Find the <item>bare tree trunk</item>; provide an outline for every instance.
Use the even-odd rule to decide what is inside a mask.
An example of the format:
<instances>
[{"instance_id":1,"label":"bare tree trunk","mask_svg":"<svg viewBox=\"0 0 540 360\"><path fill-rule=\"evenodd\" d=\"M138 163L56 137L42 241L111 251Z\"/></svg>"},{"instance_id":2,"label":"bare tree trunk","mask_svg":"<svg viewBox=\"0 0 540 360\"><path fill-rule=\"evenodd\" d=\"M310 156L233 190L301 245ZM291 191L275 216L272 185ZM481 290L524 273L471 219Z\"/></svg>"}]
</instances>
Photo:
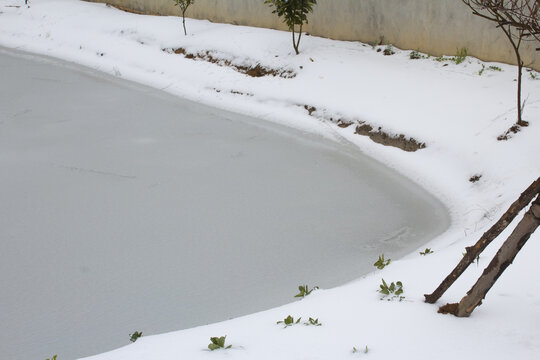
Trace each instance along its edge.
<instances>
[{"instance_id":1,"label":"bare tree trunk","mask_svg":"<svg viewBox=\"0 0 540 360\"><path fill-rule=\"evenodd\" d=\"M466 253L458 264L448 276L443 281L433 293L424 295L426 303L435 303L468 267L491 242L510 224L523 208L529 204L540 191L540 177L531 184L509 208L502 216L480 239L474 246L466 248Z\"/></svg>"},{"instance_id":2,"label":"bare tree trunk","mask_svg":"<svg viewBox=\"0 0 540 360\"><path fill-rule=\"evenodd\" d=\"M459 317L468 317L477 306L481 305L487 293L500 276L513 261L517 254L528 240L532 234L540 224L540 196L538 196L512 233L502 246L476 283L461 301L457 307L455 315Z\"/></svg>"},{"instance_id":3,"label":"bare tree trunk","mask_svg":"<svg viewBox=\"0 0 540 360\"><path fill-rule=\"evenodd\" d=\"M303 24L300 24L299 34L295 48L297 56L299 54L299 50L300 42L302 36Z\"/></svg>"},{"instance_id":4,"label":"bare tree trunk","mask_svg":"<svg viewBox=\"0 0 540 360\"><path fill-rule=\"evenodd\" d=\"M188 8L184 9L182 13L183 21L183 27L185 35L186 36L187 36L187 32L185 22L185 13L187 9Z\"/></svg>"},{"instance_id":5,"label":"bare tree trunk","mask_svg":"<svg viewBox=\"0 0 540 360\"><path fill-rule=\"evenodd\" d=\"M299 52L296 42L295 31L293 26L292 31L292 35L293 47L296 53L297 56L299 53Z\"/></svg>"},{"instance_id":6,"label":"bare tree trunk","mask_svg":"<svg viewBox=\"0 0 540 360\"><path fill-rule=\"evenodd\" d=\"M503 25L501 28L509 40L514 50L514 51L518 65L517 91L517 108L518 114L517 125L523 126L527 126L529 124L523 120L522 115L523 110L522 97L522 79L523 63L519 49L521 45L524 35L522 30L518 30L517 43L512 36L510 29L506 30Z\"/></svg>"}]
</instances>

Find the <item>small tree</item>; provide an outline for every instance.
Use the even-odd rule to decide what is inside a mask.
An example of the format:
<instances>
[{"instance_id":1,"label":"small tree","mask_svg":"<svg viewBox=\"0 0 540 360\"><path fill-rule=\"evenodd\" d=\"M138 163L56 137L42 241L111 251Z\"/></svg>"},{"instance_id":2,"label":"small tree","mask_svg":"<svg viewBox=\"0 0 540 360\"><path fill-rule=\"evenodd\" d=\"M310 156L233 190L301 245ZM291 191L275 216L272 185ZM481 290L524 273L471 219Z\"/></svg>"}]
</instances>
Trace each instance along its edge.
<instances>
[{"instance_id":1,"label":"small tree","mask_svg":"<svg viewBox=\"0 0 540 360\"><path fill-rule=\"evenodd\" d=\"M182 13L183 23L183 27L185 35L187 36L187 34L185 22L185 14L189 6L193 4L195 0L173 0L175 4L175 6L179 6Z\"/></svg>"},{"instance_id":2,"label":"small tree","mask_svg":"<svg viewBox=\"0 0 540 360\"><path fill-rule=\"evenodd\" d=\"M540 32L540 26L538 26L539 4L539 0L462 0L473 12L473 14L493 22L497 23L497 27L501 29L510 42L515 53L518 65L517 104L518 115L517 124L521 126L526 126L529 124L521 118L524 105L521 98L522 71L524 64L520 52L520 47L523 41L538 39Z\"/></svg>"},{"instance_id":3,"label":"small tree","mask_svg":"<svg viewBox=\"0 0 540 360\"><path fill-rule=\"evenodd\" d=\"M279 18L283 17L283 20L287 25L292 34L293 47L297 55L299 54L299 48L302 32L303 25L308 23L307 14L313 12L313 6L317 4L317 0L265 0L265 3L276 8L271 12L277 14ZM298 38L296 38L295 26L299 26L298 33Z\"/></svg>"}]
</instances>

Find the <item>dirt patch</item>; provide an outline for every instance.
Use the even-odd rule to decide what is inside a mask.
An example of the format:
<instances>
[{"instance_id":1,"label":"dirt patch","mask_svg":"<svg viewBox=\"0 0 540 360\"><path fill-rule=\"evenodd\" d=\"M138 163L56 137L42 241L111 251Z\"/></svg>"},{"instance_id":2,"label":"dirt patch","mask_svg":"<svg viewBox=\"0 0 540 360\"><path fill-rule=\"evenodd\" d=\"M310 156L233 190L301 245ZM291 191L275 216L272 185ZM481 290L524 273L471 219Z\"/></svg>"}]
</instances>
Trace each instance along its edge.
<instances>
[{"instance_id":1,"label":"dirt patch","mask_svg":"<svg viewBox=\"0 0 540 360\"><path fill-rule=\"evenodd\" d=\"M438 313L445 314L449 314L456 315L457 313L459 303L449 303L443 306L442 306L438 309Z\"/></svg>"},{"instance_id":2,"label":"dirt patch","mask_svg":"<svg viewBox=\"0 0 540 360\"><path fill-rule=\"evenodd\" d=\"M312 106L304 105L304 109L307 111L310 116L312 116L313 112L316 112L317 111L316 107Z\"/></svg>"},{"instance_id":3,"label":"dirt patch","mask_svg":"<svg viewBox=\"0 0 540 360\"><path fill-rule=\"evenodd\" d=\"M470 177L469 182L474 183L478 182L481 179L482 175L480 174L476 174L478 175L472 175L474 176Z\"/></svg>"},{"instance_id":4,"label":"dirt patch","mask_svg":"<svg viewBox=\"0 0 540 360\"><path fill-rule=\"evenodd\" d=\"M513 136L511 135L516 134L520 131L522 127L526 127L529 125L527 121L522 121L521 124L515 124L508 129L505 133L497 137L498 142L499 141L504 141L508 140Z\"/></svg>"},{"instance_id":5,"label":"dirt patch","mask_svg":"<svg viewBox=\"0 0 540 360\"><path fill-rule=\"evenodd\" d=\"M355 133L361 135L367 136L373 141L380 144L387 146L392 146L408 152L414 152L418 150L427 147L425 143L418 142L415 138L406 138L404 134L401 134L397 136L392 136L382 130L381 126L376 130L369 124L364 123L356 127Z\"/></svg>"},{"instance_id":6,"label":"dirt patch","mask_svg":"<svg viewBox=\"0 0 540 360\"><path fill-rule=\"evenodd\" d=\"M246 93L241 91L235 90L233 90L228 91L228 92L234 95L237 95L253 97L255 95L251 93ZM222 90L217 88L213 88L214 91L221 94Z\"/></svg>"},{"instance_id":7,"label":"dirt patch","mask_svg":"<svg viewBox=\"0 0 540 360\"><path fill-rule=\"evenodd\" d=\"M183 48L178 48L174 49L163 49L163 51L170 52L177 54L182 55L187 59L206 61L217 65L229 67L240 73L253 77L259 77L270 76L279 77L287 79L293 78L297 75L292 70L268 68L259 64L253 66L249 66L234 64L230 60L218 58L212 55L210 51L206 51L201 53L189 53Z\"/></svg>"},{"instance_id":8,"label":"dirt patch","mask_svg":"<svg viewBox=\"0 0 540 360\"><path fill-rule=\"evenodd\" d=\"M344 121L341 119L340 118L337 122L337 126L339 126L341 128L347 128L352 125L354 124L352 122L348 122Z\"/></svg>"},{"instance_id":9,"label":"dirt patch","mask_svg":"<svg viewBox=\"0 0 540 360\"><path fill-rule=\"evenodd\" d=\"M246 93L241 91L235 90L230 90L230 93L234 95L239 95L252 97L255 95L251 93Z\"/></svg>"},{"instance_id":10,"label":"dirt patch","mask_svg":"<svg viewBox=\"0 0 540 360\"><path fill-rule=\"evenodd\" d=\"M366 122L360 121L354 121L342 118L326 117L323 115L317 114L317 108L309 105L303 105L303 108L307 111L309 115L323 120L331 122L342 128L346 128L354 124L357 124L355 134L367 136L373 141L382 145L395 147L408 152L413 152L426 147L425 143L420 142L413 138L408 138L403 134L396 136L390 135L380 127L376 130Z\"/></svg>"}]
</instances>

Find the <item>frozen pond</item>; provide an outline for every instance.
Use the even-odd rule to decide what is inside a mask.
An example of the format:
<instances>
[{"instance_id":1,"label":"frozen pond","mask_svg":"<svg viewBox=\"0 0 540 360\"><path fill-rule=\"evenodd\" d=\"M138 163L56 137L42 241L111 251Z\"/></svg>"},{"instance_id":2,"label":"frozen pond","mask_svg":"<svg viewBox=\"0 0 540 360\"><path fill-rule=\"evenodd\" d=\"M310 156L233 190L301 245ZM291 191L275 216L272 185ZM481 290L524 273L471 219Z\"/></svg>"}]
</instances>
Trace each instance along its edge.
<instances>
[{"instance_id":1,"label":"frozen pond","mask_svg":"<svg viewBox=\"0 0 540 360\"><path fill-rule=\"evenodd\" d=\"M383 252L394 258L406 254L447 228L449 221L445 208L423 190L345 144L339 144L258 120L184 101L161 92L55 61L0 50L0 346L2 358L13 360L44 359L58 353L60 360L67 360L103 352L129 343L128 335L137 329L147 335L176 330L239 316L290 302L300 283L328 288L342 284L372 270L377 255Z\"/></svg>"}]
</instances>

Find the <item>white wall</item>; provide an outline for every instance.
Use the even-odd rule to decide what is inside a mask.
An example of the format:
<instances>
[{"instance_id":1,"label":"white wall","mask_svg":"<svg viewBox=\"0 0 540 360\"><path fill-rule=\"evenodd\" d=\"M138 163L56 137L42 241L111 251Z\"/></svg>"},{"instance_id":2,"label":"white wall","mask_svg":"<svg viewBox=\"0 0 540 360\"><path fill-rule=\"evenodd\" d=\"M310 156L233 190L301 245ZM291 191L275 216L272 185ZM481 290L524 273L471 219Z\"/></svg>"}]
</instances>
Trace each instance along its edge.
<instances>
[{"instance_id":1,"label":"white wall","mask_svg":"<svg viewBox=\"0 0 540 360\"><path fill-rule=\"evenodd\" d=\"M378 41L383 36L384 41L402 49L415 49L434 55L455 55L457 48L467 47L469 54L484 60L511 63L516 62L514 53L502 31L490 22L474 16L461 0L319 0L314 12L309 18L309 25L304 29L313 35L343 40L356 40L364 42ZM207 19L214 22L282 29L286 29L263 0L196 0L188 11L188 16L199 19ZM104 2L147 13L163 15L180 15L172 0L91 0L98 2ZM536 43L524 43L522 52L525 64L540 70L540 54L533 49L540 46Z\"/></svg>"}]
</instances>

